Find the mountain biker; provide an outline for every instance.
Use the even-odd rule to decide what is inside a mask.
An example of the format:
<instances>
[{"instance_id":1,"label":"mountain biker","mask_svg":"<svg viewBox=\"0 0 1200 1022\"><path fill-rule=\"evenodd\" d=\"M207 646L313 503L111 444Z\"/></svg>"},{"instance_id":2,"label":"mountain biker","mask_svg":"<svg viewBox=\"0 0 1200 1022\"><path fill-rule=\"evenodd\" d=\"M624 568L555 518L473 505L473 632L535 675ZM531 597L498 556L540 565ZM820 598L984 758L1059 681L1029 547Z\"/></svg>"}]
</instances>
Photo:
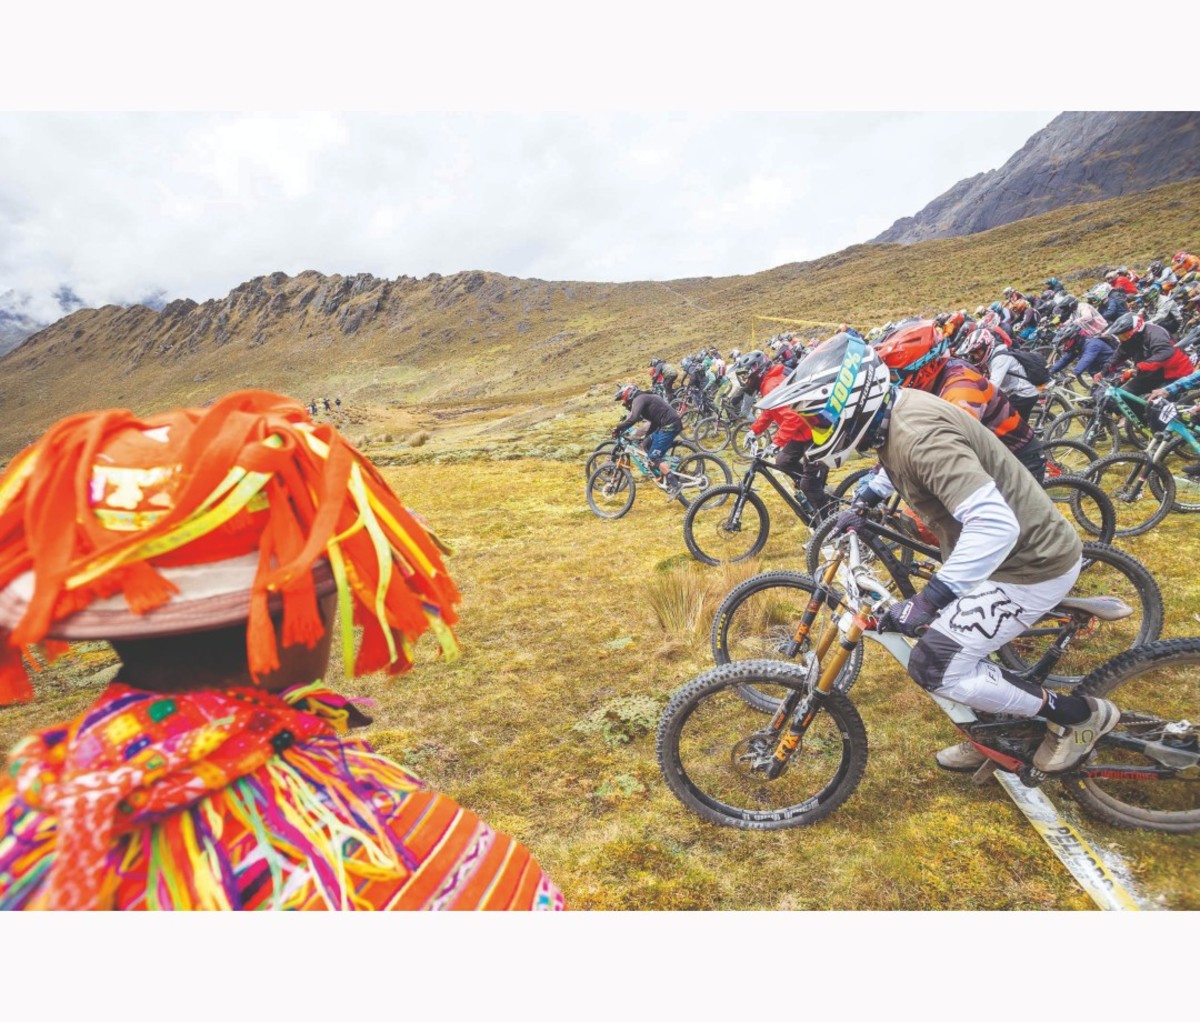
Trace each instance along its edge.
<instances>
[{"instance_id":1,"label":"mountain biker","mask_svg":"<svg viewBox=\"0 0 1200 1022\"><path fill-rule=\"evenodd\" d=\"M671 364L660 358L655 358L650 363L652 385L661 384L664 390L667 402L673 400L675 396L674 385L679 375L679 370Z\"/></svg>"},{"instance_id":2,"label":"mountain biker","mask_svg":"<svg viewBox=\"0 0 1200 1022\"><path fill-rule=\"evenodd\" d=\"M299 402L265 391L241 391L199 409L179 409L140 420L122 409L76 415L58 422L14 463L0 487L14 502L0 532L0 678L26 680L20 657L34 643L45 649L84 637L110 640L121 661L118 674L74 722L42 730L14 747L0 782L0 909L383 909L556 908L563 902L528 850L344 731L370 722L355 705L324 685L338 610L363 630L343 634L345 675L407 671L417 637L432 630L448 659L456 654L457 590L441 558L445 549L407 509L375 468L329 424L314 425ZM224 482L240 479L235 496ZM53 515L42 506L53 493Z\"/></svg>"},{"instance_id":3,"label":"mountain biker","mask_svg":"<svg viewBox=\"0 0 1200 1022\"><path fill-rule=\"evenodd\" d=\"M1094 290L1100 302L1099 309L1101 315L1110 325L1129 311L1127 296L1123 291L1105 283L1097 286Z\"/></svg>"},{"instance_id":4,"label":"mountain biker","mask_svg":"<svg viewBox=\"0 0 1200 1022\"><path fill-rule=\"evenodd\" d=\"M778 427L772 443L780 449L774 459L774 465L794 480L797 489L813 507L818 517L831 506L835 498L824 488L829 469L805 461L803 457L805 446L811 439L811 432L804 419L784 406L771 412L761 412L749 428L749 433L757 438L774 422ZM770 393L782 383L787 373L783 365L770 363L763 352L754 351L741 356L734 367L734 373L747 393L764 396Z\"/></svg>"},{"instance_id":5,"label":"mountain biker","mask_svg":"<svg viewBox=\"0 0 1200 1022\"><path fill-rule=\"evenodd\" d=\"M1038 314L1031 304L1018 292L1014 292L1014 297L1010 300L1008 307L1012 313L1011 334L1020 335L1024 339L1028 339L1027 334L1031 336L1039 321Z\"/></svg>"},{"instance_id":6,"label":"mountain biker","mask_svg":"<svg viewBox=\"0 0 1200 1022\"><path fill-rule=\"evenodd\" d=\"M1173 345L1169 334L1163 328L1147 322L1141 314L1127 313L1112 324L1103 336L1119 342L1117 348L1101 370L1092 379L1098 384L1103 376L1112 373L1126 360L1134 362L1133 369L1124 372L1120 386L1129 393L1145 395L1167 383L1190 375L1193 368L1187 356ZM1143 422L1150 423L1146 407L1138 407L1137 411Z\"/></svg>"},{"instance_id":7,"label":"mountain biker","mask_svg":"<svg viewBox=\"0 0 1200 1022\"><path fill-rule=\"evenodd\" d=\"M792 335L786 333L774 339L771 344L774 354L772 361L783 366L787 371L791 371L799 362L800 354L792 343Z\"/></svg>"},{"instance_id":8,"label":"mountain biker","mask_svg":"<svg viewBox=\"0 0 1200 1022\"><path fill-rule=\"evenodd\" d=\"M1046 289L1056 293L1061 292L1065 292L1065 287L1057 277L1050 277L1045 282Z\"/></svg>"},{"instance_id":9,"label":"mountain biker","mask_svg":"<svg viewBox=\"0 0 1200 1022\"><path fill-rule=\"evenodd\" d=\"M727 370L727 379L730 385L730 390L725 399L728 406L737 418L753 419L753 405L757 392L748 392L743 386L737 376L734 368L742 355L740 349L731 349Z\"/></svg>"},{"instance_id":10,"label":"mountain biker","mask_svg":"<svg viewBox=\"0 0 1200 1022\"><path fill-rule=\"evenodd\" d=\"M1087 320L1073 318L1058 331L1055 338L1063 353L1049 369L1052 376L1056 376L1078 359L1078 363L1072 371L1080 378L1100 371L1115 350L1115 345L1100 334L1103 330L1088 334L1095 327L1090 315ZM1087 308L1099 319L1097 312L1085 303L1079 303L1079 309ZM1099 318L1105 330L1107 325Z\"/></svg>"},{"instance_id":11,"label":"mountain biker","mask_svg":"<svg viewBox=\"0 0 1200 1022\"><path fill-rule=\"evenodd\" d=\"M1161 289L1166 290L1176 284L1178 277L1172 268L1165 266L1162 260L1155 260L1150 265L1146 274L1139 283L1139 289L1145 289L1156 285Z\"/></svg>"},{"instance_id":12,"label":"mountain biker","mask_svg":"<svg viewBox=\"0 0 1200 1022\"><path fill-rule=\"evenodd\" d=\"M958 354L962 359L988 375L989 382L999 389L1026 423L1041 394L1040 389L1030 381L1024 367L1010 351L997 341L989 329L981 327L970 335L967 340L960 348Z\"/></svg>"},{"instance_id":13,"label":"mountain biker","mask_svg":"<svg viewBox=\"0 0 1200 1022\"><path fill-rule=\"evenodd\" d=\"M1181 250L1174 255L1172 262L1172 268L1176 275L1180 278L1189 273L1200 271L1200 258L1185 251Z\"/></svg>"},{"instance_id":14,"label":"mountain biker","mask_svg":"<svg viewBox=\"0 0 1200 1022\"><path fill-rule=\"evenodd\" d=\"M975 328L984 327L990 330L994 336L998 340L1007 348L1012 348L1014 343L1011 336L1002 324L1002 318L995 309L989 308L984 311ZM969 332L960 334L960 339L956 350L960 350L962 345L969 336Z\"/></svg>"},{"instance_id":15,"label":"mountain biker","mask_svg":"<svg viewBox=\"0 0 1200 1022\"><path fill-rule=\"evenodd\" d=\"M961 360L950 357L945 338L939 338L931 321L922 321L897 333L883 342L875 349L901 387L927 391L957 405L984 424L1040 482L1045 473L1045 455L1033 431L1012 406L1008 399L974 368Z\"/></svg>"},{"instance_id":16,"label":"mountain biker","mask_svg":"<svg viewBox=\"0 0 1200 1022\"><path fill-rule=\"evenodd\" d=\"M618 387L614 400L622 403L630 414L612 430L613 438L619 437L623 431L642 421L648 422L651 430L646 442L646 448L651 467L665 482L669 499L675 499L681 490L682 480L672 471L670 462L664 457L671 444L682 430L682 420L678 412L662 398L652 393L641 391L634 383L625 383Z\"/></svg>"},{"instance_id":17,"label":"mountain biker","mask_svg":"<svg viewBox=\"0 0 1200 1022\"><path fill-rule=\"evenodd\" d=\"M1043 490L978 419L922 391L891 386L886 365L875 351L849 337L838 337L807 359L787 383L760 403L767 408L789 406L808 422L813 436L806 457L829 467L838 467L856 451L874 450L906 502L937 535L945 560L935 576L916 596L893 604L878 619L879 632L894 630L917 639L907 671L925 690L984 712L1046 718L1047 732L1033 759L1036 769L1053 774L1074 768L1119 721L1120 710L1108 700L1049 692L1002 669L987 657L1036 622L1068 594L1081 569L1082 542ZM937 754L938 765L951 770L974 770L986 760L971 742L965 742ZM852 508L838 517L842 529L861 526L862 516Z\"/></svg>"},{"instance_id":18,"label":"mountain biker","mask_svg":"<svg viewBox=\"0 0 1200 1022\"><path fill-rule=\"evenodd\" d=\"M709 387L709 391L714 402L718 401L722 392L728 388L729 384L727 377L727 364L714 346L709 352L710 356L708 371L713 381Z\"/></svg>"},{"instance_id":19,"label":"mountain biker","mask_svg":"<svg viewBox=\"0 0 1200 1022\"><path fill-rule=\"evenodd\" d=\"M1113 272L1111 281L1106 275L1106 281L1109 282L1114 289L1118 289L1129 295L1136 294L1138 289L1129 277L1127 268L1123 267Z\"/></svg>"}]
</instances>

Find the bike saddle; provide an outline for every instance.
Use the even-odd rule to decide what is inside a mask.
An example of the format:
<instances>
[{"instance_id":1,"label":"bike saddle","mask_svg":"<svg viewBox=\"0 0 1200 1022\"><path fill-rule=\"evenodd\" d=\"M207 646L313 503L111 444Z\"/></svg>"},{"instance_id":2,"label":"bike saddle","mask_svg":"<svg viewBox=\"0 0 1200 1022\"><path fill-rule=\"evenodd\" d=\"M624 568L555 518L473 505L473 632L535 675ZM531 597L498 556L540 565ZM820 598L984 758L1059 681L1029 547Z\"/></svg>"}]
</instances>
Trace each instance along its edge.
<instances>
[{"instance_id":1,"label":"bike saddle","mask_svg":"<svg viewBox=\"0 0 1200 1022\"><path fill-rule=\"evenodd\" d=\"M1121 600L1113 597L1077 598L1068 597L1059 602L1058 607L1074 610L1078 610L1103 620L1110 621L1123 619L1133 614L1133 609Z\"/></svg>"}]
</instances>

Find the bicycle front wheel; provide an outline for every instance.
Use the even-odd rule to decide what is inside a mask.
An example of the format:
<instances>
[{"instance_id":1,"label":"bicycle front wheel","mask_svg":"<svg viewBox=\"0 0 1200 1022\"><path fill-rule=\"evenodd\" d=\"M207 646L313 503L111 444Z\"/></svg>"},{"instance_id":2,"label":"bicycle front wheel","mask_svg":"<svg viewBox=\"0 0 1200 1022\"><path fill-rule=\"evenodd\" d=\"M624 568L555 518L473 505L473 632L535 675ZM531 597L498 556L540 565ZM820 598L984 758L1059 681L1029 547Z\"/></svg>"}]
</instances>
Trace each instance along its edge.
<instances>
[{"instance_id":1,"label":"bicycle front wheel","mask_svg":"<svg viewBox=\"0 0 1200 1022\"><path fill-rule=\"evenodd\" d=\"M1160 641L1128 651L1100 667L1081 684L1079 692L1112 699L1122 710L1119 726L1102 740L1079 772L1063 780L1063 785L1090 812L1112 825L1178 833L1200 832L1200 638Z\"/></svg>"},{"instance_id":2,"label":"bicycle front wheel","mask_svg":"<svg viewBox=\"0 0 1200 1022\"><path fill-rule=\"evenodd\" d=\"M1158 459L1171 475L1175 483L1176 493L1172 510L1179 513L1193 513L1200 512L1200 481L1183 472L1184 466L1195 466L1198 460L1196 455L1183 437L1177 437L1170 441ZM1152 477L1148 480L1155 496L1160 496L1156 489L1158 482L1157 477Z\"/></svg>"},{"instance_id":3,"label":"bicycle front wheel","mask_svg":"<svg viewBox=\"0 0 1200 1022\"><path fill-rule=\"evenodd\" d=\"M728 446L730 439L729 431L723 422L716 416L708 416L697 421L690 432L692 438L702 450L714 453L722 451Z\"/></svg>"},{"instance_id":4,"label":"bicycle front wheel","mask_svg":"<svg viewBox=\"0 0 1200 1022\"><path fill-rule=\"evenodd\" d=\"M1171 511L1176 489L1173 477L1165 467L1152 461L1144 453L1130 452L1110 455L1097 461L1087 470L1086 478L1098 485L1112 501L1117 517L1116 536L1131 536L1143 534L1161 522ZM1148 482L1153 477L1157 482L1153 486Z\"/></svg>"},{"instance_id":5,"label":"bicycle front wheel","mask_svg":"<svg viewBox=\"0 0 1200 1022\"><path fill-rule=\"evenodd\" d=\"M794 571L775 571L757 575L739 584L727 595L716 611L710 637L714 661L719 664L756 659L791 661L810 649L828 627L836 627L837 609L823 606L810 629L808 636L794 655L788 655L798 624L816 590L816 583L812 577ZM850 653L835 682L837 691L848 691L861 672L865 646L860 638ZM773 710L777 702L747 686L741 695L748 704L765 713Z\"/></svg>"},{"instance_id":6,"label":"bicycle front wheel","mask_svg":"<svg viewBox=\"0 0 1200 1022\"><path fill-rule=\"evenodd\" d=\"M616 440L610 440L601 443L589 456L585 463L585 479L589 479L598 467L604 462L610 459L617 445Z\"/></svg>"},{"instance_id":7,"label":"bicycle front wheel","mask_svg":"<svg viewBox=\"0 0 1200 1022\"><path fill-rule=\"evenodd\" d=\"M746 705L737 693L746 684L771 697L778 707L790 696L806 697L806 673L793 664L754 660L723 665L703 673L675 693L660 718L656 738L656 755L666 784L685 806L709 822L750 830L776 830L815 823L833 813L857 788L867 763L867 735L860 716L846 695L831 691L778 778L768 779L765 772L772 759L777 739L762 714Z\"/></svg>"},{"instance_id":8,"label":"bicycle front wheel","mask_svg":"<svg viewBox=\"0 0 1200 1022\"><path fill-rule=\"evenodd\" d=\"M758 554L765 545L769 534L770 518L766 505L760 496L752 491L746 491L741 501L742 489L740 485L726 485L710 488L692 502L685 516L683 528L685 543L692 556L704 563L712 565L738 562Z\"/></svg>"},{"instance_id":9,"label":"bicycle front wheel","mask_svg":"<svg viewBox=\"0 0 1200 1022\"><path fill-rule=\"evenodd\" d=\"M588 480L587 491L587 501L592 510L597 516L608 519L618 519L628 512L635 498L636 488L632 475L627 468L612 463L601 464Z\"/></svg>"}]
</instances>

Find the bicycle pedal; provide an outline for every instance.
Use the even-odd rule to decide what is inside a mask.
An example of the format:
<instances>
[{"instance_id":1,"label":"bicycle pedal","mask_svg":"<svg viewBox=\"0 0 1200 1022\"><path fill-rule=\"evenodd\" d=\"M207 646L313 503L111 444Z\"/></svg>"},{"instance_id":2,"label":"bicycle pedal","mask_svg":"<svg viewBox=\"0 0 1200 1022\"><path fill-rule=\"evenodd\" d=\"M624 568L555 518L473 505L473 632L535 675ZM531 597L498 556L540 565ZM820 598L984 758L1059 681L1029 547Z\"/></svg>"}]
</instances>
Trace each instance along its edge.
<instances>
[{"instance_id":1,"label":"bicycle pedal","mask_svg":"<svg viewBox=\"0 0 1200 1022\"><path fill-rule=\"evenodd\" d=\"M1025 766L1018 773L1018 777L1024 786L1031 788L1038 788L1050 776L1046 773L1032 766Z\"/></svg>"}]
</instances>

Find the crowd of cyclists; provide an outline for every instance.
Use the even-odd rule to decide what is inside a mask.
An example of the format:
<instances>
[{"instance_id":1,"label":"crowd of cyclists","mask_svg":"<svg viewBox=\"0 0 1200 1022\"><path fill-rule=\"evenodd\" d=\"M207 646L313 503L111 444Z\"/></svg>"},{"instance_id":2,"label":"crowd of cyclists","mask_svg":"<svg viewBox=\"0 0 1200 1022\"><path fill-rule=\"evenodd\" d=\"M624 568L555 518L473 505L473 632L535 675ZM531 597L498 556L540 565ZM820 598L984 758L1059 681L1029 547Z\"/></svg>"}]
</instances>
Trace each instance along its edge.
<instances>
[{"instance_id":1,"label":"crowd of cyclists","mask_svg":"<svg viewBox=\"0 0 1200 1022\"><path fill-rule=\"evenodd\" d=\"M1030 418L1048 382L1073 378L1089 388L1109 379L1131 394L1173 399L1200 386L1195 363L1200 357L1200 257L1181 250L1170 260L1154 260L1142 274L1120 265L1076 296L1056 276L1023 291L1010 286L990 305L889 322L862 332L843 322L832 336L858 337L874 348L900 385L928 391L964 408L991 429L1018 459L1040 478L1045 466ZM617 396L631 413L613 432L622 432L642 422L651 426L648 443L652 461L664 472L672 498L670 470L661 458L673 440L683 432L685 415L695 419L708 415L752 420L749 432L756 437L770 428L776 449L775 462L819 508L830 505L813 467L803 459L803 446L811 440L806 425L787 408L753 414L754 405L828 339L783 332L771 337L762 351L729 350L727 358L713 345L672 362L657 356L650 361L648 393L633 383L621 384ZM1188 475L1200 479L1200 462L1183 468Z\"/></svg>"},{"instance_id":2,"label":"crowd of cyclists","mask_svg":"<svg viewBox=\"0 0 1200 1022\"><path fill-rule=\"evenodd\" d=\"M1053 275L1034 288L1008 287L989 305L904 318L861 331L843 322L831 337L800 339L793 333L777 333L762 350L721 352L712 346L672 363L657 357L650 362L650 393L625 383L616 395L630 411L613 436L647 421L652 460L665 474L667 493L678 497L664 454L690 421L709 416L751 422L740 435L747 448L770 434L773 462L818 511L838 515L837 532L861 525L864 514L896 491L937 536L946 561L922 591L890 607L880 618L879 631L895 630L916 640L908 673L926 690L981 711L1046 719L1048 731L1033 764L1047 775L1072 769L1119 720L1120 710L1110 700L1047 691L1003 670L988 657L1068 594L1081 569L1081 541L1040 486L1046 473L1046 450L1032 417L1049 385L1073 381L1094 395L1111 386L1149 400L1138 405L1141 421L1153 432L1177 411L1169 402L1200 386L1200 258L1182 250L1170 260L1155 260L1141 273L1120 265L1076 295ZM859 488L848 508L824 487L828 472L856 454L876 457L880 466ZM975 770L985 759L970 741L938 752L937 763L947 770ZM1200 459L1181 468L1200 480ZM946 410L950 404L968 413L967 418Z\"/></svg>"}]
</instances>

